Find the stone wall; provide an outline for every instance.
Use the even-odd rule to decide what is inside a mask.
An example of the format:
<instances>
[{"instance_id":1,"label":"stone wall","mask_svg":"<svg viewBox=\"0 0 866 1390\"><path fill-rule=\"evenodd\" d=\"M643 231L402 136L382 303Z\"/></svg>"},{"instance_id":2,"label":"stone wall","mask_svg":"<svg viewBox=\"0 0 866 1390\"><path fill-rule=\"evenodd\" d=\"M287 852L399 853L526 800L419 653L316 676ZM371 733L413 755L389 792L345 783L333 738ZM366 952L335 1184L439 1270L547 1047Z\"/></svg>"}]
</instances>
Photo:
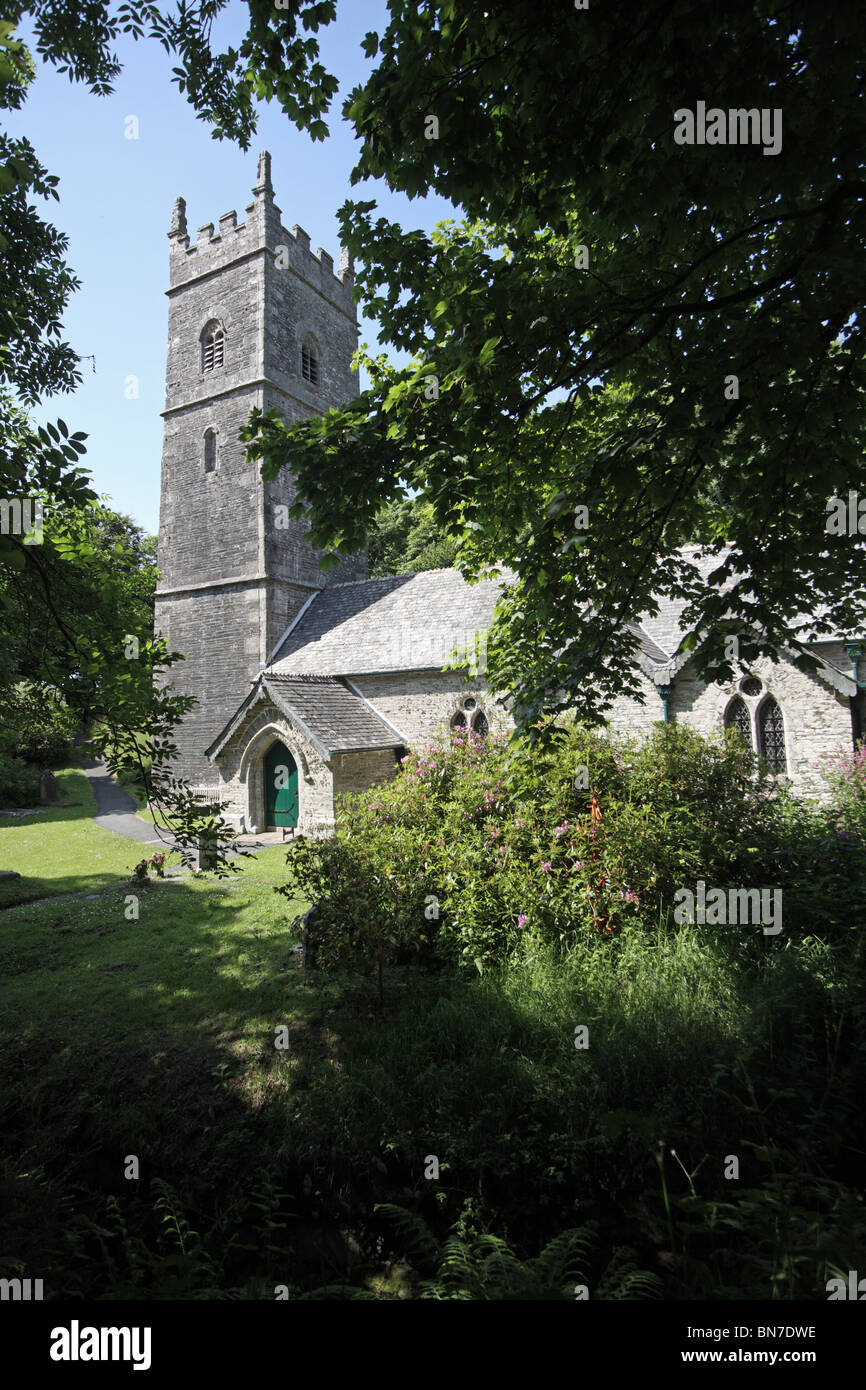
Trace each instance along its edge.
<instances>
[{"instance_id":1,"label":"stone wall","mask_svg":"<svg viewBox=\"0 0 866 1390\"><path fill-rule=\"evenodd\" d=\"M815 762L841 748L849 752L853 745L851 703L847 696L838 694L817 676L802 672L788 662L773 663L768 659L758 659L748 670L762 681L762 692L756 697L743 696L738 686L743 676L723 685L709 685L698 679L691 661L676 676L669 704L670 720L708 735L722 731L727 705L739 693L750 712L754 740L757 734L756 712L768 694L777 700L784 721L787 770L794 792L807 795L822 795L822 784ZM652 683L643 676L640 681L647 697L643 708L635 700L618 699L608 713L611 729L644 737L663 714L661 701Z\"/></svg>"},{"instance_id":2,"label":"stone wall","mask_svg":"<svg viewBox=\"0 0 866 1390\"><path fill-rule=\"evenodd\" d=\"M643 705L631 697L618 696L605 714L611 728L616 731L644 738L650 734L655 723L663 720L663 705L655 685L642 671L637 671L637 683L644 697Z\"/></svg>"},{"instance_id":3,"label":"stone wall","mask_svg":"<svg viewBox=\"0 0 866 1390\"><path fill-rule=\"evenodd\" d=\"M398 766L394 749L386 749L333 755L332 762L333 769L335 813L339 821L339 796L362 793L369 787L389 782L395 776Z\"/></svg>"},{"instance_id":4,"label":"stone wall","mask_svg":"<svg viewBox=\"0 0 866 1390\"><path fill-rule=\"evenodd\" d=\"M487 718L491 733L510 731L514 726L509 716L495 702L483 679L466 680L462 671L444 672L429 672L370 674L351 678L352 684L385 720L394 726L405 738L409 747L439 739L449 727L455 714L463 709L468 722L480 709ZM477 705L469 712L463 708L467 699L474 699Z\"/></svg>"}]
</instances>

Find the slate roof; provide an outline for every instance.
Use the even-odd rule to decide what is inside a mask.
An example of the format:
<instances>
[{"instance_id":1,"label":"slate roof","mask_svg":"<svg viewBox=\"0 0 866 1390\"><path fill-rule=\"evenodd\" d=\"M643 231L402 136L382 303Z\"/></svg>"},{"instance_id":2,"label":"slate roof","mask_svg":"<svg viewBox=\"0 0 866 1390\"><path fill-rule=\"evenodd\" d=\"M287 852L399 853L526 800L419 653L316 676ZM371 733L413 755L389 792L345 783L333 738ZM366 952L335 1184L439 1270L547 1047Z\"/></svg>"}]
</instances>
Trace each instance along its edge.
<instances>
[{"instance_id":1,"label":"slate roof","mask_svg":"<svg viewBox=\"0 0 866 1390\"><path fill-rule=\"evenodd\" d=\"M629 629L638 639L639 650L651 661L661 665L669 660L666 652L657 645L648 635L645 629L635 624L629 624Z\"/></svg>"},{"instance_id":2,"label":"slate roof","mask_svg":"<svg viewBox=\"0 0 866 1390\"><path fill-rule=\"evenodd\" d=\"M688 629L681 621L687 600L664 595L659 595L657 599L659 611L656 615L645 614L639 618L639 628L663 655L652 659L666 662L675 655ZM691 563L703 580L724 562L724 552L699 559L695 553L689 557L689 547L684 547L681 555L691 558Z\"/></svg>"},{"instance_id":3,"label":"slate roof","mask_svg":"<svg viewBox=\"0 0 866 1390\"><path fill-rule=\"evenodd\" d=\"M393 728L378 716L365 701L335 678L319 675L276 676L266 672L260 678L253 690L207 751L207 756L213 758L221 751L252 706L266 696L302 731L326 759L334 753L356 752L401 747L404 741Z\"/></svg>"},{"instance_id":4,"label":"slate roof","mask_svg":"<svg viewBox=\"0 0 866 1390\"><path fill-rule=\"evenodd\" d=\"M336 753L401 747L405 738L348 685L348 678L368 674L443 669L454 653L490 626L501 586L513 576L502 568L495 577L470 585L456 569L443 569L330 586L315 594L282 639L269 664L242 705L206 753L212 758L220 752L253 703L267 697L299 726L326 759ZM638 639L638 659L647 676L657 684L669 683L691 655L678 650L687 630L681 622L686 600L660 597L658 615L646 615L629 627ZM815 653L822 662L821 678L845 695L856 692L842 644L826 636L817 640ZM683 549L703 580L723 562L724 550L699 559L695 546Z\"/></svg>"},{"instance_id":5,"label":"slate roof","mask_svg":"<svg viewBox=\"0 0 866 1390\"><path fill-rule=\"evenodd\" d=\"M441 569L414 574L388 577L330 586L317 594L284 639L268 667L268 675L289 675L312 671L331 676L439 669L449 662L454 648L463 648L476 634L489 628L502 580L485 580L469 585L457 569Z\"/></svg>"},{"instance_id":6,"label":"slate roof","mask_svg":"<svg viewBox=\"0 0 866 1390\"><path fill-rule=\"evenodd\" d=\"M675 657L688 629L682 622L682 614L686 606L686 600L667 596L658 596L658 615L642 615L634 630L647 636L665 654L661 660L668 661ZM813 623L827 612L826 605L819 605L811 617L795 617L791 624L802 642L809 645L841 643L844 651L844 640L851 640L850 634L840 632L821 634L816 631ZM689 559L702 581L706 582L708 576L721 566L726 557L727 546L712 554L699 557L696 547L684 547L680 554ZM844 670L850 665L846 660L834 663Z\"/></svg>"}]
</instances>

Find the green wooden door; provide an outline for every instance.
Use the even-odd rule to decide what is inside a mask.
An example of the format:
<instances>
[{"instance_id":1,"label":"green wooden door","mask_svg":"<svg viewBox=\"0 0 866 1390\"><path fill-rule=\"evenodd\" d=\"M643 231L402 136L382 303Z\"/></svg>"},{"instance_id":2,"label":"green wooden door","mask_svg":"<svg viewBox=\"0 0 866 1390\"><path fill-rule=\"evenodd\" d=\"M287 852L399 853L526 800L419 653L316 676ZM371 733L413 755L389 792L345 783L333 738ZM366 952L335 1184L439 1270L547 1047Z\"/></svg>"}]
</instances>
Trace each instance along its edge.
<instances>
[{"instance_id":1,"label":"green wooden door","mask_svg":"<svg viewBox=\"0 0 866 1390\"><path fill-rule=\"evenodd\" d=\"M298 823L299 801L297 766L292 756L282 743L276 742L267 752L264 762L266 827L296 827Z\"/></svg>"}]
</instances>

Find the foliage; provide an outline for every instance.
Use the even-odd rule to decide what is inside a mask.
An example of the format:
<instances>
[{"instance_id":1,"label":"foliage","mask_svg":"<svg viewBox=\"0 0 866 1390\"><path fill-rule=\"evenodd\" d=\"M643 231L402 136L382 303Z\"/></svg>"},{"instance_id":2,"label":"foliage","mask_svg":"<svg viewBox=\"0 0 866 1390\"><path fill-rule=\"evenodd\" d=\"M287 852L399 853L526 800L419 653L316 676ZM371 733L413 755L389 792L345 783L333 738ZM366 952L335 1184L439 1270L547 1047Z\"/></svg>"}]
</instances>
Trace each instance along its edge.
<instances>
[{"instance_id":1,"label":"foliage","mask_svg":"<svg viewBox=\"0 0 866 1390\"><path fill-rule=\"evenodd\" d=\"M4 701L4 721L0 736L0 749L41 767L57 766L67 760L79 725L79 717L51 687L30 682L21 682L6 693Z\"/></svg>"},{"instance_id":2,"label":"foliage","mask_svg":"<svg viewBox=\"0 0 866 1390\"><path fill-rule=\"evenodd\" d=\"M417 572L438 568L450 568L454 566L457 549L456 541L444 534L436 522L433 505L418 498L401 498L385 505L377 515L367 538L367 546L370 577L376 577Z\"/></svg>"},{"instance_id":3,"label":"foliage","mask_svg":"<svg viewBox=\"0 0 866 1390\"><path fill-rule=\"evenodd\" d=\"M24 808L39 802L39 770L32 765L0 748L0 805L18 808Z\"/></svg>"},{"instance_id":4,"label":"foliage","mask_svg":"<svg viewBox=\"0 0 866 1390\"><path fill-rule=\"evenodd\" d=\"M406 1246L437 1265L434 1277L420 1281L418 1297L422 1299L501 1301L516 1300L575 1300L577 1285L586 1287L588 1255L598 1236L593 1224L561 1232L534 1258L522 1261L502 1238L484 1232L468 1239L454 1232L440 1250L420 1217L393 1204L383 1204L378 1210L395 1223ZM606 1269L595 1295L602 1298L659 1297L663 1285L657 1276L632 1268L623 1268L622 1255Z\"/></svg>"},{"instance_id":5,"label":"foliage","mask_svg":"<svg viewBox=\"0 0 866 1390\"><path fill-rule=\"evenodd\" d=\"M567 947L586 937L608 938L636 921L649 930L670 913L678 887L765 888L770 884L783 889L784 930L845 931L857 921L857 883L866 866L864 843L839 836L821 809L800 804L768 778L747 748L732 734L710 741L683 727L659 725L643 744L573 725L558 730L552 747L534 752L457 729L448 744L407 755L395 781L343 802L336 838L299 845L289 858L288 892L298 891L319 905L307 928L321 966L369 970L380 961L436 951L481 970L514 952L527 955L541 943ZM704 929L727 932L751 951L766 945L756 925Z\"/></svg>"},{"instance_id":6,"label":"foliage","mask_svg":"<svg viewBox=\"0 0 866 1390\"><path fill-rule=\"evenodd\" d=\"M271 849L236 883L183 877L150 885L137 923L123 917L127 883L21 907L4 914L0 1066L0 1178L9 1197L0 1216L3 1276L38 1268L49 1290L87 1299L188 1290L191 1297L273 1299L275 1284L289 1283L292 1297L331 1286L417 1297L420 1281L439 1280L438 1253L454 1236L466 1247L475 1276L484 1268L479 1236L498 1237L523 1268L564 1232L598 1223L583 1269L591 1299L616 1296L617 1278L605 1293L603 1275L630 1266L659 1276L666 1299L796 1298L822 1302L833 1267L856 1268L864 1237L862 1187L866 1018L861 931L828 942L801 933L751 956L693 923L650 932L635 922L598 947L596 939L475 972L390 970L385 1011L371 1010L370 992L343 977L297 971L285 928L286 908L271 890L284 874L285 850ZM153 1177L170 1184L186 1251L169 1238ZM426 1249L375 1206L390 1203L420 1218L429 1236ZM119 1153L141 1155L142 1182L125 1183ZM130 1240L124 1246L105 1204L116 1193ZM52 1028L52 1004L60 996L76 1029ZM742 1165L735 1193L721 1158L734 1150ZM572 1046L575 1022L589 1023L591 1046L583 1052ZM274 1024L289 1024L290 1048L274 1049ZM425 1179L426 1154L440 1159L439 1180ZM103 1251L89 1222L112 1233ZM667 1206L656 1159L661 1143Z\"/></svg>"},{"instance_id":7,"label":"foliage","mask_svg":"<svg viewBox=\"0 0 866 1390\"><path fill-rule=\"evenodd\" d=\"M824 780L835 801L837 832L843 837L852 836L866 843L866 741L861 740L852 753L841 751L825 759L822 766Z\"/></svg>"}]
</instances>

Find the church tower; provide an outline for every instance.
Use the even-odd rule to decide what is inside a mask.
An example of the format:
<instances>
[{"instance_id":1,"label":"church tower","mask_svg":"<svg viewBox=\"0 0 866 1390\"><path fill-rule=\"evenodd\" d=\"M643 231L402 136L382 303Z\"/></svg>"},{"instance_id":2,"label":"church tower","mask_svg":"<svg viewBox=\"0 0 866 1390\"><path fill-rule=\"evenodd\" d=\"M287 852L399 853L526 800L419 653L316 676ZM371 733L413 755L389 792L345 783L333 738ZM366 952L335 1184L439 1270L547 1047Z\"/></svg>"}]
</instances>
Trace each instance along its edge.
<instances>
[{"instance_id":1,"label":"church tower","mask_svg":"<svg viewBox=\"0 0 866 1390\"><path fill-rule=\"evenodd\" d=\"M246 221L239 225L234 211L199 229L194 246L188 237L184 199L176 200L170 231L169 323L158 561L161 576L156 599L155 629L186 660L170 668L167 678L177 693L194 694L199 704L175 735L180 755L174 771L198 786L217 784L217 771L203 753L240 705L286 629L315 592L329 584L367 578L366 554L355 556L326 573L318 568L319 552L307 542L304 522L285 518L296 494L285 471L274 483L263 483L257 462L247 462L238 435L254 407L277 408L288 423L349 402L358 392L358 379L350 365L358 334L352 271L345 250L336 276L331 256L321 249L311 253L309 235L298 226L287 232L274 199L269 154L262 153Z\"/></svg>"}]
</instances>

